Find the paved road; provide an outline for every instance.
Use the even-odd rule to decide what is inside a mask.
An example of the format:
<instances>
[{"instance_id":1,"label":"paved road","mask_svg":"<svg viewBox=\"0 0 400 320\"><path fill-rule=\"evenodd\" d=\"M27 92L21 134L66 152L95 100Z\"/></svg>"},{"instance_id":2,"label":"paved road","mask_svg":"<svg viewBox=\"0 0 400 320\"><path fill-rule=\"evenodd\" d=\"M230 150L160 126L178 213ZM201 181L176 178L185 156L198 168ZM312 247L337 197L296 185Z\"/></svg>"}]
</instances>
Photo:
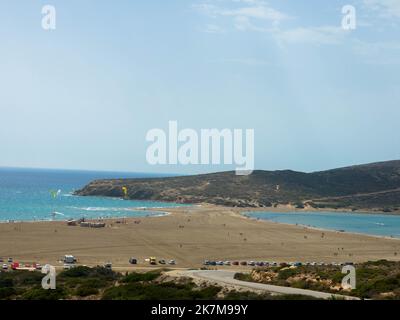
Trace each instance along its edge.
<instances>
[{"instance_id":1,"label":"paved road","mask_svg":"<svg viewBox=\"0 0 400 320\"><path fill-rule=\"evenodd\" d=\"M235 271L209 270L192 270L188 271L178 271L178 274L196 279L206 280L216 282L220 284L231 285L237 287L261 290L273 293L282 294L291 294L311 296L316 298L325 299L332 298L332 294L321 292L309 290L286 287L257 283L242 281L234 279ZM358 298L347 296L338 295L334 295L335 297L354 300L358 300Z\"/></svg>"}]
</instances>

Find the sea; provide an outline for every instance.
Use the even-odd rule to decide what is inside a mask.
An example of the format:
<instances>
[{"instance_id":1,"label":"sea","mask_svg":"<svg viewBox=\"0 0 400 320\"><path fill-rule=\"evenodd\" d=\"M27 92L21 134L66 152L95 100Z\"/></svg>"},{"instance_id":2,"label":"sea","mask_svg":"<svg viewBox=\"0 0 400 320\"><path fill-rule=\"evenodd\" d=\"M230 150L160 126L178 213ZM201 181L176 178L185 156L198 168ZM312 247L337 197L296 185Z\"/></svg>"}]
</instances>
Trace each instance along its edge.
<instances>
[{"instance_id":1,"label":"sea","mask_svg":"<svg viewBox=\"0 0 400 320\"><path fill-rule=\"evenodd\" d=\"M163 215L159 212L151 211L151 208L164 208L182 206L179 204L151 201L124 200L119 198L74 196L74 191L80 189L90 182L97 179L118 178L139 178L162 177L160 175L136 173L108 172L30 169L0 168L0 222L19 221L44 221L77 219L81 218L92 219L124 217L134 217Z\"/></svg>"},{"instance_id":2,"label":"sea","mask_svg":"<svg viewBox=\"0 0 400 320\"><path fill-rule=\"evenodd\" d=\"M266 212L248 212L244 214L251 218L273 221L273 222L304 226L329 230L365 234L369 235L391 237L396 238L400 238L400 216L380 214L340 212L290 212L286 213Z\"/></svg>"}]
</instances>

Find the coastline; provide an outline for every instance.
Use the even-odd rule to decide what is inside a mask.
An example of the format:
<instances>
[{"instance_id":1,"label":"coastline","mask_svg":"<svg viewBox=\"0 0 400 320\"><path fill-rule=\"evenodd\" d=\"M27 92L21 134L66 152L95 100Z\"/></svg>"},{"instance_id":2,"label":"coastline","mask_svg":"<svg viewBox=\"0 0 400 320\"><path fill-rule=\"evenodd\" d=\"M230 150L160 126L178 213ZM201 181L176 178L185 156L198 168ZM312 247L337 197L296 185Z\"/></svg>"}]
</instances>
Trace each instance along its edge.
<instances>
[{"instance_id":1,"label":"coastline","mask_svg":"<svg viewBox=\"0 0 400 320\"><path fill-rule=\"evenodd\" d=\"M364 233L348 231L345 230L343 231L338 230L312 226L308 225L298 224L294 224L282 222L278 222L266 219L262 219L253 217L246 215L247 211L242 213L241 212L241 216L247 219L248 219L259 222L263 222L272 223L280 225L291 226L307 229L312 230L323 232L333 232L339 234L345 234L363 236L381 239L390 240L396 240L400 241L400 237L394 237ZM286 212L278 212L283 214Z\"/></svg>"},{"instance_id":2,"label":"coastline","mask_svg":"<svg viewBox=\"0 0 400 320\"><path fill-rule=\"evenodd\" d=\"M166 211L159 211L155 209L166 209L164 208L147 208L152 210L138 209L130 209L133 211L149 211L154 214L150 214L135 216L118 216L110 217L112 216L106 217L93 217L85 218L85 221L92 222L96 222L112 221L122 219L133 219L144 218L161 217L169 215L170 213ZM28 223L58 223L63 222L65 223L69 221L75 221L80 219L64 219L50 220L52 219L46 220L41 220L0 220L0 224L5 224Z\"/></svg>"},{"instance_id":3,"label":"coastline","mask_svg":"<svg viewBox=\"0 0 400 320\"><path fill-rule=\"evenodd\" d=\"M255 207L243 208L248 211L265 212L278 212L276 213L283 212L293 212L293 213L297 212L302 213L306 212L325 213L323 212L342 213L367 214L373 214L380 215L378 214L396 216L400 216L400 211L385 212L381 210L374 209L368 208L359 209L354 211L349 208L341 208L337 209L333 208L316 208L309 206L302 208L297 208L292 205L280 205L277 207L265 207L253 208Z\"/></svg>"}]
</instances>

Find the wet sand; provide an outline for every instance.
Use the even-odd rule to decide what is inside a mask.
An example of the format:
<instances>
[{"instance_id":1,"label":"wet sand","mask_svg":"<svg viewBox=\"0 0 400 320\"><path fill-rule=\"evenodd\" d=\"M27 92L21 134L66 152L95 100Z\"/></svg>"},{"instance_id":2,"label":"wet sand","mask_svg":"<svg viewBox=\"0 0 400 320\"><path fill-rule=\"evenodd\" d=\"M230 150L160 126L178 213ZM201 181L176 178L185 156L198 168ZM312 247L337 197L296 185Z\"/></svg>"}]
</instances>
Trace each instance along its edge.
<instances>
[{"instance_id":1,"label":"wet sand","mask_svg":"<svg viewBox=\"0 0 400 320\"><path fill-rule=\"evenodd\" d=\"M400 239L387 239L362 235L310 229L299 226L279 224L266 221L258 221L246 218L239 214L247 209L228 208L206 205L202 206L166 209L159 210L169 212L168 216L108 220L106 228L96 229L67 226L66 222L0 223L0 257L4 258L13 257L15 261L30 263L35 262L62 265L59 261L64 254L71 254L77 257L79 263L92 266L110 261L114 266L122 268L129 267L128 259L133 256L143 263L138 266L147 266L144 259L154 255L158 259L173 259L177 261L176 267L199 267L205 259L212 260L254 260L284 262L296 261L307 262L344 262L351 261L358 262L381 259L400 260Z\"/></svg>"}]
</instances>

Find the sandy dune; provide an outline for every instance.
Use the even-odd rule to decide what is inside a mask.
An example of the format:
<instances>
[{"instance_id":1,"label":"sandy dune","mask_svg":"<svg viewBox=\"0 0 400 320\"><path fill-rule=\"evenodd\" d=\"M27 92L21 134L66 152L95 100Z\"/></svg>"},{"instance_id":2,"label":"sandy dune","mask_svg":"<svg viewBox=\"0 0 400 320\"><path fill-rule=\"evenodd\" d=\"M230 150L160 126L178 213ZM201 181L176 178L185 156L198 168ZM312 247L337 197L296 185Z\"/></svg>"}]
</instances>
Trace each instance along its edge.
<instances>
[{"instance_id":1,"label":"sandy dune","mask_svg":"<svg viewBox=\"0 0 400 320\"><path fill-rule=\"evenodd\" d=\"M319 261L330 262L361 261L383 259L400 260L400 241L396 239L386 239L359 235L313 230L297 226L282 225L269 222L252 220L239 216L239 209L208 206L168 209L170 215L162 217L138 218L126 219L124 224L109 220L105 229L92 229L67 226L65 222L5 223L0 225L0 257L11 257L22 262L35 262L59 265L58 260L65 254L74 254L80 263L90 265L102 264L110 260L114 266L129 267L128 260L132 255L142 261L149 256L167 259L174 259L178 262L177 267L199 267L204 259L227 260L300 261Z\"/></svg>"}]
</instances>

